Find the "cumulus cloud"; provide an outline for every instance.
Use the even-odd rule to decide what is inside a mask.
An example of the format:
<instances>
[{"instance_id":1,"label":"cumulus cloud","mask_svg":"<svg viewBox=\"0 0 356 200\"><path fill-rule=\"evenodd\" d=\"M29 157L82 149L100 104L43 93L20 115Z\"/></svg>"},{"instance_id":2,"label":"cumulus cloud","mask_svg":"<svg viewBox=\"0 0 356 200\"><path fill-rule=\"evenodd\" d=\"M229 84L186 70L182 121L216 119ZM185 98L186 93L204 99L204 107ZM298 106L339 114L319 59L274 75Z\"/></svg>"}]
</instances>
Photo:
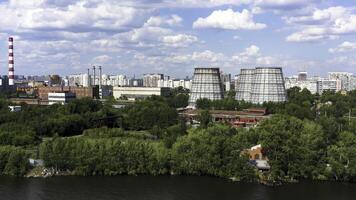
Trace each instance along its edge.
<instances>
[{"instance_id":1,"label":"cumulus cloud","mask_svg":"<svg viewBox=\"0 0 356 200\"><path fill-rule=\"evenodd\" d=\"M354 42L344 41L346 42L344 42L336 47L337 48L330 48L329 51L331 53L338 53L347 52L351 51L356 50L356 43Z\"/></svg>"},{"instance_id":2,"label":"cumulus cloud","mask_svg":"<svg viewBox=\"0 0 356 200\"><path fill-rule=\"evenodd\" d=\"M147 26L160 26L164 25L173 26L180 26L183 20L180 16L176 15L173 15L169 16L153 16L149 18L145 24Z\"/></svg>"},{"instance_id":3,"label":"cumulus cloud","mask_svg":"<svg viewBox=\"0 0 356 200\"><path fill-rule=\"evenodd\" d=\"M233 56L232 55L232 59L233 61L238 63L239 64L255 63L256 59L260 54L260 48L254 45L250 45L252 46L246 48L244 51Z\"/></svg>"},{"instance_id":4,"label":"cumulus cloud","mask_svg":"<svg viewBox=\"0 0 356 200\"><path fill-rule=\"evenodd\" d=\"M226 9L228 10L217 10L212 12L208 17L204 18L199 18L193 23L193 27L196 28L214 28L218 29L237 30L258 30L263 29L267 27L265 24L259 23L254 22L253 15L251 12L245 9L241 12L235 12L231 9Z\"/></svg>"},{"instance_id":5,"label":"cumulus cloud","mask_svg":"<svg viewBox=\"0 0 356 200\"><path fill-rule=\"evenodd\" d=\"M286 40L290 42L318 42L327 39L336 39L343 35L356 33L356 15L352 13L352 9L339 6L337 7L332 7L325 9L315 9L311 14L307 15L300 16L294 17L288 17L284 20L289 24L296 25L300 30L287 36Z\"/></svg>"},{"instance_id":6,"label":"cumulus cloud","mask_svg":"<svg viewBox=\"0 0 356 200\"><path fill-rule=\"evenodd\" d=\"M319 1L320 0L254 0L253 3L256 7L257 6L265 8L280 9L294 9L299 8L303 6L311 4L311 3Z\"/></svg>"},{"instance_id":7,"label":"cumulus cloud","mask_svg":"<svg viewBox=\"0 0 356 200\"><path fill-rule=\"evenodd\" d=\"M179 34L175 35L171 35L165 36L162 38L162 41L165 45L175 47L186 47L198 41L198 38L195 36L184 34Z\"/></svg>"},{"instance_id":8,"label":"cumulus cloud","mask_svg":"<svg viewBox=\"0 0 356 200\"><path fill-rule=\"evenodd\" d=\"M126 30L130 27L134 27L139 25L141 21L145 19L153 10L130 7L121 6L105 1L92 5L85 1L79 1L72 4L68 4L65 8L56 7L47 5L45 0L25 1L13 0L8 4L4 3L0 4L0 25L3 29L21 32L37 30L45 31L60 30L71 30L74 32L97 31L105 30L110 31L119 31Z\"/></svg>"}]
</instances>

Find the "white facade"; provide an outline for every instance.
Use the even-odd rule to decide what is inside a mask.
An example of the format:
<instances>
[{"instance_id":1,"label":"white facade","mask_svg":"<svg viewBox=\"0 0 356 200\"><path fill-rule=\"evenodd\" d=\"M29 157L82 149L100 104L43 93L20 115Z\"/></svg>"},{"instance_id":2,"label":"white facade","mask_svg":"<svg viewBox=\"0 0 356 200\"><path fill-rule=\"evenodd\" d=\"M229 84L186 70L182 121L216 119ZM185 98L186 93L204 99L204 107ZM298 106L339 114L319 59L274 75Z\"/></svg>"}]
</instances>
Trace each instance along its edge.
<instances>
[{"instance_id":1,"label":"white facade","mask_svg":"<svg viewBox=\"0 0 356 200\"><path fill-rule=\"evenodd\" d=\"M76 75L69 75L68 78L68 85L71 86L79 86L88 87L89 85L89 79L92 77L87 74L78 74Z\"/></svg>"},{"instance_id":2,"label":"white facade","mask_svg":"<svg viewBox=\"0 0 356 200\"><path fill-rule=\"evenodd\" d=\"M146 87L158 87L158 81L161 80L165 80L163 74L144 74L143 79L143 86Z\"/></svg>"},{"instance_id":3,"label":"white facade","mask_svg":"<svg viewBox=\"0 0 356 200\"><path fill-rule=\"evenodd\" d=\"M72 100L76 98L75 94L74 93L64 92L59 92L57 93L48 93L48 104L50 105L57 104L55 103L63 104L67 103Z\"/></svg>"},{"instance_id":4,"label":"white facade","mask_svg":"<svg viewBox=\"0 0 356 200\"><path fill-rule=\"evenodd\" d=\"M341 91L342 87L341 84L341 80L332 80L326 79L322 79L318 81L318 93L321 94L325 91L329 90L332 91L337 92Z\"/></svg>"},{"instance_id":5,"label":"white facade","mask_svg":"<svg viewBox=\"0 0 356 200\"><path fill-rule=\"evenodd\" d=\"M129 100L141 99L144 98L149 97L153 95L160 96L167 96L171 90L168 88L160 87L162 88L156 87L114 87L113 91L113 95L115 99L127 98Z\"/></svg>"},{"instance_id":6,"label":"white facade","mask_svg":"<svg viewBox=\"0 0 356 200\"><path fill-rule=\"evenodd\" d=\"M175 88L182 87L186 89L191 89L192 81L193 80L181 80L177 79L173 80L172 79L168 80L158 80L157 83L158 87L162 87Z\"/></svg>"},{"instance_id":7,"label":"white facade","mask_svg":"<svg viewBox=\"0 0 356 200\"><path fill-rule=\"evenodd\" d=\"M307 89L313 94L319 93L318 92L318 81L316 80L312 80L298 81L298 78L294 77L290 77L292 78L287 78L285 79L285 83L286 89L292 88L294 87L298 87L302 89L300 90Z\"/></svg>"},{"instance_id":8,"label":"white facade","mask_svg":"<svg viewBox=\"0 0 356 200\"><path fill-rule=\"evenodd\" d=\"M351 88L352 82L351 84L353 74L352 73L344 72L329 72L328 75L329 80L339 80L341 83L341 90L345 90L348 91L352 90Z\"/></svg>"}]
</instances>

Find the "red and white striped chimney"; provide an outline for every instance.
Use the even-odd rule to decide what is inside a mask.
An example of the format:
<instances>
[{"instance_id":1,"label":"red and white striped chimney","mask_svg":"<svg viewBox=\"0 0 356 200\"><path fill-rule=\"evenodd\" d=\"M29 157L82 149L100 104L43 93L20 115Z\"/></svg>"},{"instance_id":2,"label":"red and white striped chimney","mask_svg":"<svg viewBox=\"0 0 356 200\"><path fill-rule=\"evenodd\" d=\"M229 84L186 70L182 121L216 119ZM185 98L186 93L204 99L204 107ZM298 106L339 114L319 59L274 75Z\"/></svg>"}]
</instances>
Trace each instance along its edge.
<instances>
[{"instance_id":1,"label":"red and white striped chimney","mask_svg":"<svg viewBox=\"0 0 356 200\"><path fill-rule=\"evenodd\" d=\"M11 37L9 37L9 42L8 40L9 46L9 58L8 56L9 62L9 67L8 65L9 69L8 68L9 72L8 73L9 83L10 86L14 85L14 51L13 38Z\"/></svg>"}]
</instances>

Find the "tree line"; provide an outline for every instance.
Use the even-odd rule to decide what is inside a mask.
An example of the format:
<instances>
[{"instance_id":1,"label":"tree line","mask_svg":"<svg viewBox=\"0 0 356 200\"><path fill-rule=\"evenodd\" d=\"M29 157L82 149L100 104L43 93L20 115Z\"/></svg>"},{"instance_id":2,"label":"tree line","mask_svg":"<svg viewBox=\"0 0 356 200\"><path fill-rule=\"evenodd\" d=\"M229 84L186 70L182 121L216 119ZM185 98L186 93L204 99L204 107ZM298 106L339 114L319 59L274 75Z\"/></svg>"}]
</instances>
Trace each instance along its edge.
<instances>
[{"instance_id":1,"label":"tree line","mask_svg":"<svg viewBox=\"0 0 356 200\"><path fill-rule=\"evenodd\" d=\"M288 101L284 103L274 103L268 102L261 105L253 105L246 102L235 101L231 95L225 99L213 102L200 99L197 104L203 110L199 117L201 124L197 129L187 126L179 116L176 109L186 105L188 100L187 91L180 89L175 91L167 98L154 96L119 109L113 108L114 100L109 100L103 103L89 99L79 99L64 105L54 105L46 107L22 105L22 112L12 113L8 110L9 101L0 100L0 175L23 175L28 168L26 160L30 156L44 159L46 166L61 170L68 170L77 175L162 174L207 175L229 178L233 177L238 180L256 180L260 174L249 164L247 156L241 155L242 150L258 144L263 144L272 169L265 175L274 180L285 179L302 179L356 181L356 121L355 117L356 101L356 90L344 94L327 91L321 95L313 95L306 89L292 88L287 91ZM213 124L209 115L210 109L241 110L249 107L265 107L273 116L252 129L236 129L224 124ZM31 153L31 149L38 149L37 153ZM51 139L41 140L48 137Z\"/></svg>"}]
</instances>

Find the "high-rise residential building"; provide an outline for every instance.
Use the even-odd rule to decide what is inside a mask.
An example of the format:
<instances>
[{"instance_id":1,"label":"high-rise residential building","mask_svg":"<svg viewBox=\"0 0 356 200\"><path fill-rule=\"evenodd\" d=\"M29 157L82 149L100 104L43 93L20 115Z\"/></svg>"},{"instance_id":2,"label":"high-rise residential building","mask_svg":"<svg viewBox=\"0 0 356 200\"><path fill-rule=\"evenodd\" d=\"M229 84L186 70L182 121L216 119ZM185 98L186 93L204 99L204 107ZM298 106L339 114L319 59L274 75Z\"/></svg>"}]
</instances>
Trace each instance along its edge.
<instances>
[{"instance_id":1,"label":"high-rise residential building","mask_svg":"<svg viewBox=\"0 0 356 200\"><path fill-rule=\"evenodd\" d=\"M341 90L351 91L351 78L353 74L352 73L344 72L329 72L328 75L329 80L340 80L341 82Z\"/></svg>"},{"instance_id":2,"label":"high-rise residential building","mask_svg":"<svg viewBox=\"0 0 356 200\"><path fill-rule=\"evenodd\" d=\"M324 79L320 79L318 82L318 94L322 94L325 91L332 91L336 92L340 91L342 86L341 81L342 80L336 80Z\"/></svg>"},{"instance_id":3,"label":"high-rise residential building","mask_svg":"<svg viewBox=\"0 0 356 200\"><path fill-rule=\"evenodd\" d=\"M144 74L143 79L143 86L146 87L158 87L158 81L160 80L164 80L164 75L162 74Z\"/></svg>"},{"instance_id":4,"label":"high-rise residential building","mask_svg":"<svg viewBox=\"0 0 356 200\"><path fill-rule=\"evenodd\" d=\"M299 79L295 77L289 77L285 78L285 88L287 89L295 87L298 87L302 89L300 90L307 89L313 94L319 93L318 92L318 80L308 79L303 81L299 81Z\"/></svg>"},{"instance_id":5,"label":"high-rise residential building","mask_svg":"<svg viewBox=\"0 0 356 200\"><path fill-rule=\"evenodd\" d=\"M350 79L350 92L352 90L356 90L356 76L354 75L352 75Z\"/></svg>"},{"instance_id":6,"label":"high-rise residential building","mask_svg":"<svg viewBox=\"0 0 356 200\"><path fill-rule=\"evenodd\" d=\"M86 74L76 74L74 75L69 75L68 78L69 86L80 86L87 87L90 85L88 85L89 83L90 75Z\"/></svg>"},{"instance_id":7,"label":"high-rise residential building","mask_svg":"<svg viewBox=\"0 0 356 200\"><path fill-rule=\"evenodd\" d=\"M278 67L258 67L254 69L242 69L237 81L236 88L236 100L242 100L256 104L261 104L264 102L282 102L286 101L286 93L284 80L283 75L282 68Z\"/></svg>"},{"instance_id":8,"label":"high-rise residential building","mask_svg":"<svg viewBox=\"0 0 356 200\"><path fill-rule=\"evenodd\" d=\"M224 91L230 91L231 89L231 80L232 82L231 74L229 74L221 72L221 79L223 86Z\"/></svg>"},{"instance_id":9,"label":"high-rise residential building","mask_svg":"<svg viewBox=\"0 0 356 200\"><path fill-rule=\"evenodd\" d=\"M219 100L223 98L223 91L221 79L220 72L219 68L195 68L190 94L189 101L189 107L195 108L197 100L205 98L211 100Z\"/></svg>"}]
</instances>

